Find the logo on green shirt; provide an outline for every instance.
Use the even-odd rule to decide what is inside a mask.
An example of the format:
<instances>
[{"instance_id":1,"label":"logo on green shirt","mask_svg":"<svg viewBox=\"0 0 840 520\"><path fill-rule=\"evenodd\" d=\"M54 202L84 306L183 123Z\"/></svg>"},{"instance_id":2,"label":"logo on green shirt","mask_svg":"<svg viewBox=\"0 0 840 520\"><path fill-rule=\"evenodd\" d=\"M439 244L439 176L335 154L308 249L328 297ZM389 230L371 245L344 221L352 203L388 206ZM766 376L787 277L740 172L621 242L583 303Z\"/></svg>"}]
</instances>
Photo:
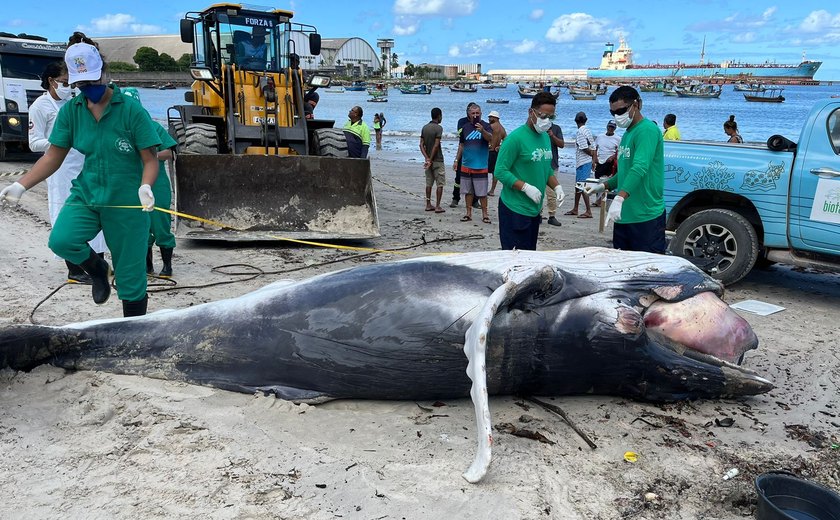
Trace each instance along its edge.
<instances>
[{"instance_id":1,"label":"logo on green shirt","mask_svg":"<svg viewBox=\"0 0 840 520\"><path fill-rule=\"evenodd\" d=\"M118 151L125 153L130 153L134 151L134 149L132 145L127 139L123 138L118 138L115 143L115 146Z\"/></svg>"}]
</instances>

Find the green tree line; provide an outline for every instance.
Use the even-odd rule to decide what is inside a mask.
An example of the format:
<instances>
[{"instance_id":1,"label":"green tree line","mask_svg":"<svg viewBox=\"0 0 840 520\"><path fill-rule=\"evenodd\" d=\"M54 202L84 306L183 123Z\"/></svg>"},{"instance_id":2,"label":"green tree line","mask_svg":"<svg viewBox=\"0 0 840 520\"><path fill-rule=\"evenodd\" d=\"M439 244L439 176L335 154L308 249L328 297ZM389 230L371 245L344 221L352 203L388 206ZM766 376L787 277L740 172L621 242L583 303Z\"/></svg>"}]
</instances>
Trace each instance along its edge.
<instances>
[{"instance_id":1,"label":"green tree line","mask_svg":"<svg viewBox=\"0 0 840 520\"><path fill-rule=\"evenodd\" d=\"M153 48L144 46L138 49L133 58L136 65L125 62L121 62L117 61L109 63L110 70L117 72L135 71L148 72L152 71L173 72L188 71L192 59L190 54L183 54L177 61L167 53L159 53Z\"/></svg>"}]
</instances>

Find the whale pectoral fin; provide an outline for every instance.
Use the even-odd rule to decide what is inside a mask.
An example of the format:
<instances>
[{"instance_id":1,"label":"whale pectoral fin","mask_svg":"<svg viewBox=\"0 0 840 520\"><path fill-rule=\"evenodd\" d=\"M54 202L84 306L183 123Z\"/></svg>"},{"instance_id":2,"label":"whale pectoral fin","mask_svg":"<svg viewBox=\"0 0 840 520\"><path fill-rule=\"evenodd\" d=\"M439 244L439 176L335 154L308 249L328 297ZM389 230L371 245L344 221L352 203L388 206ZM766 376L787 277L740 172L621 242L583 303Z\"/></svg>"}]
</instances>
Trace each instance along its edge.
<instances>
[{"instance_id":1,"label":"whale pectoral fin","mask_svg":"<svg viewBox=\"0 0 840 520\"><path fill-rule=\"evenodd\" d=\"M470 394L475 408L477 432L477 450L473 463L462 476L470 483L476 483L484 477L491 461L492 429L489 407L486 377L486 356L487 338L492 321L499 308L508 305L525 294L535 291L546 291L557 279L559 273L550 266L528 266L511 269L505 275L505 282L496 289L486 301L466 333L464 351L468 359L467 374L472 382Z\"/></svg>"}]
</instances>

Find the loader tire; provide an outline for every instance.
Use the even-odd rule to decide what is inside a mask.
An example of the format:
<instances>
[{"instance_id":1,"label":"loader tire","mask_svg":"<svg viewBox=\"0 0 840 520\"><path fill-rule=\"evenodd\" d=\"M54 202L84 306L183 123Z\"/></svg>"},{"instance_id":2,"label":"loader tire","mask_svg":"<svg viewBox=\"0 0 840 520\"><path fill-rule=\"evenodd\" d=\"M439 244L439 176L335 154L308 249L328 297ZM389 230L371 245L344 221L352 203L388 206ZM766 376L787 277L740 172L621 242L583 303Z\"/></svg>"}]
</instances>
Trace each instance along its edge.
<instances>
[{"instance_id":1,"label":"loader tire","mask_svg":"<svg viewBox=\"0 0 840 520\"><path fill-rule=\"evenodd\" d=\"M177 144L176 151L180 153L184 147L185 143L185 138L186 132L184 124L182 121L172 121L169 126L169 133L175 140Z\"/></svg>"},{"instance_id":2,"label":"loader tire","mask_svg":"<svg viewBox=\"0 0 840 520\"><path fill-rule=\"evenodd\" d=\"M179 150L181 154L210 155L218 154L218 142L215 126L208 124L194 123L186 125L183 145Z\"/></svg>"},{"instance_id":3,"label":"loader tire","mask_svg":"<svg viewBox=\"0 0 840 520\"><path fill-rule=\"evenodd\" d=\"M314 131L313 142L314 153L319 156L336 157L348 157L348 151L346 138L342 129L334 128L322 128Z\"/></svg>"}]
</instances>

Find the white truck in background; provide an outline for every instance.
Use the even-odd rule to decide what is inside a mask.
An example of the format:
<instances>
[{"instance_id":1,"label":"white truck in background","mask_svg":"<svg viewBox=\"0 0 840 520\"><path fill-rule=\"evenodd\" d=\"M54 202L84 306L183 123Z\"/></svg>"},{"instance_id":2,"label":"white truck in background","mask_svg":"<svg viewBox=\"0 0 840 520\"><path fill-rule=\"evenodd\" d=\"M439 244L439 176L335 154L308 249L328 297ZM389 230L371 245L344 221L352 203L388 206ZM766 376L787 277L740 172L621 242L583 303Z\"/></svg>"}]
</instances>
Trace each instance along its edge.
<instances>
[{"instance_id":1,"label":"white truck in background","mask_svg":"<svg viewBox=\"0 0 840 520\"><path fill-rule=\"evenodd\" d=\"M46 38L24 34L16 35L0 32L0 160L4 160L8 148L17 148L23 151L28 150L28 109L30 104L45 91L41 87L41 76L49 62L62 61L66 45L46 42Z\"/></svg>"}]
</instances>

